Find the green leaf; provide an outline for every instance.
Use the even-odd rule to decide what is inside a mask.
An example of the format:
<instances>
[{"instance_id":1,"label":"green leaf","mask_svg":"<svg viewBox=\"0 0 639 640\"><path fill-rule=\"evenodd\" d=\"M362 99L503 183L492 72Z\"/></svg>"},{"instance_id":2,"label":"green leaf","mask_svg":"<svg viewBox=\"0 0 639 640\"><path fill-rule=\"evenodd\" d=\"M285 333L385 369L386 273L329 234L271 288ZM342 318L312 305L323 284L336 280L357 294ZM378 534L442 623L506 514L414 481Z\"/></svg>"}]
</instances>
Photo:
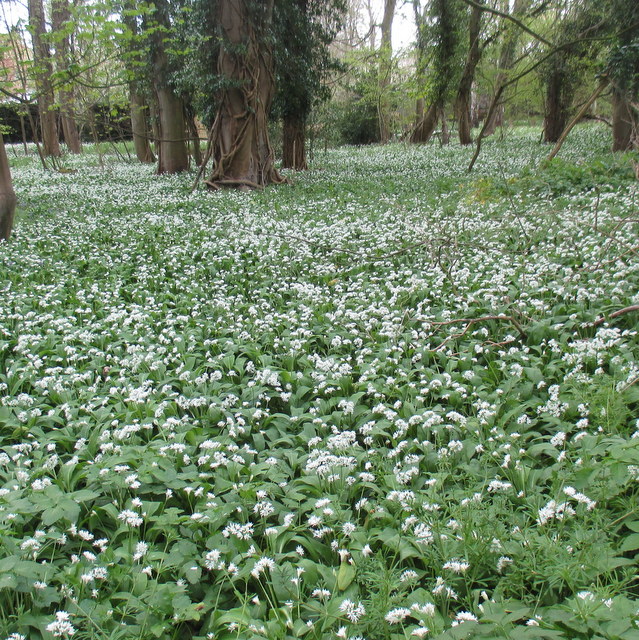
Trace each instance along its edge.
<instances>
[{"instance_id":1,"label":"green leaf","mask_svg":"<svg viewBox=\"0 0 639 640\"><path fill-rule=\"evenodd\" d=\"M349 587L353 581L356 575L356 570L355 566L347 561L343 561L340 566L337 577L337 586L340 591L343 591Z\"/></svg>"}]
</instances>

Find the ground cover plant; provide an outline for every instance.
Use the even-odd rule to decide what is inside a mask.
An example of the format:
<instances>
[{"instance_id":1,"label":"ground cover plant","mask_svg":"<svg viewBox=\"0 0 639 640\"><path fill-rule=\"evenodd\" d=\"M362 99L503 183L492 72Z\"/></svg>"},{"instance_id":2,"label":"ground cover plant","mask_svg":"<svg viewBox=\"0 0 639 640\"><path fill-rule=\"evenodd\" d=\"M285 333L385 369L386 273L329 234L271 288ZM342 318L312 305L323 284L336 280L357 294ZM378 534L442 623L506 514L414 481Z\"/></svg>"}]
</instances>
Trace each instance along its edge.
<instances>
[{"instance_id":1,"label":"ground cover plant","mask_svg":"<svg viewBox=\"0 0 639 640\"><path fill-rule=\"evenodd\" d=\"M64 173L43 172L35 160L12 156L20 212L13 240L0 246L0 638L89 638L342 639L457 638L639 639L637 590L639 442L638 322L637 187L628 158L608 155L606 130L585 126L565 145L560 162L544 167L535 131L522 130L487 144L475 173L465 173L471 151L454 146L348 148L317 155L312 171L291 177L294 183L256 193L189 191L193 175L156 177L151 169L107 155L66 158Z\"/></svg>"}]
</instances>

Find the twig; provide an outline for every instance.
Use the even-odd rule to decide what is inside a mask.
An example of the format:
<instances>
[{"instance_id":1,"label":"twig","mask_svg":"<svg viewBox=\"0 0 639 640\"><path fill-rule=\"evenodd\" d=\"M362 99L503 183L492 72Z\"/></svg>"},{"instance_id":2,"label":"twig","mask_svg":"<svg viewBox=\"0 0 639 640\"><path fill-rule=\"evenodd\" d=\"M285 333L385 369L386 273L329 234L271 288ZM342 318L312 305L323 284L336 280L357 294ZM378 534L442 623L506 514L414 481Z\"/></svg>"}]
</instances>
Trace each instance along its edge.
<instances>
[{"instance_id":1,"label":"twig","mask_svg":"<svg viewBox=\"0 0 639 640\"><path fill-rule=\"evenodd\" d=\"M627 307L618 310L612 313L607 317L602 317L593 322L593 326L599 326L610 320L612 320L622 316L628 313L639 311L639 304L637 305L631 305Z\"/></svg>"}]
</instances>

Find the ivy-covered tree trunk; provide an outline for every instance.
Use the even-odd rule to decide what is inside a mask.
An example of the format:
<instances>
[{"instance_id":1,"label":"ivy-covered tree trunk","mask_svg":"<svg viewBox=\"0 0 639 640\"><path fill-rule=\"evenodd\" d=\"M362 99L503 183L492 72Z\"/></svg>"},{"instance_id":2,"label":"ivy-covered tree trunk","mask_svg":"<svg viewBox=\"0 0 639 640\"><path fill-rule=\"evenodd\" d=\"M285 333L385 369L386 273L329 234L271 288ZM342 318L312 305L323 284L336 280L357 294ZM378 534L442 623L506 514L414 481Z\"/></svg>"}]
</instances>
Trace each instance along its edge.
<instances>
[{"instance_id":1,"label":"ivy-covered tree trunk","mask_svg":"<svg viewBox=\"0 0 639 640\"><path fill-rule=\"evenodd\" d=\"M37 95L37 101L44 156L60 156L60 151L56 118L54 107L54 98L51 80L53 71L50 52L47 37L44 10L42 0L28 0L29 26L33 47L35 71L35 83Z\"/></svg>"},{"instance_id":2,"label":"ivy-covered tree trunk","mask_svg":"<svg viewBox=\"0 0 639 640\"><path fill-rule=\"evenodd\" d=\"M304 170L308 169L306 158L306 119L295 114L289 114L283 118L283 151L282 166L288 168L293 168L297 170Z\"/></svg>"},{"instance_id":3,"label":"ivy-covered tree trunk","mask_svg":"<svg viewBox=\"0 0 639 640\"><path fill-rule=\"evenodd\" d=\"M68 30L71 18L68 4L68 0L53 0L51 5L52 9L52 28L54 32L56 66L58 72L67 72L69 68L69 58L71 46ZM73 153L77 154L81 153L81 140L75 116L74 94L72 84L69 83L61 86L58 93L60 108L60 117L64 139L69 150Z\"/></svg>"},{"instance_id":4,"label":"ivy-covered tree trunk","mask_svg":"<svg viewBox=\"0 0 639 640\"><path fill-rule=\"evenodd\" d=\"M155 4L155 11L154 18L150 23L153 82L157 105L158 141L158 174L173 174L188 170L187 133L185 123L183 102L170 85L169 78L169 62L165 47L165 38L170 26L168 14L168 8L166 0L157 0Z\"/></svg>"},{"instance_id":5,"label":"ivy-covered tree trunk","mask_svg":"<svg viewBox=\"0 0 639 640\"><path fill-rule=\"evenodd\" d=\"M3 140L0 133L0 240L8 240L12 232L14 216L16 204L16 197L13 189L11 175Z\"/></svg>"},{"instance_id":6,"label":"ivy-covered tree trunk","mask_svg":"<svg viewBox=\"0 0 639 640\"><path fill-rule=\"evenodd\" d=\"M380 55L379 76L379 96L377 108L378 112L378 124L381 143L386 144L390 138L390 119L389 108L388 89L391 83L392 63L392 27L396 5L396 0L385 0L382 22L380 26L381 40L379 55Z\"/></svg>"},{"instance_id":7,"label":"ivy-covered tree trunk","mask_svg":"<svg viewBox=\"0 0 639 640\"><path fill-rule=\"evenodd\" d=\"M431 10L434 18L435 49L432 63L433 69L433 80L430 95L429 107L421 119L416 122L409 140L414 143L426 143L432 136L443 111L449 95L449 90L452 84L457 81L459 33L459 21L463 5L456 0L432 0ZM426 44L425 35L425 30L427 26L427 17L426 10L420 11L418 0L414 0L415 15L418 28L418 61L418 69L424 65Z\"/></svg>"},{"instance_id":8,"label":"ivy-covered tree trunk","mask_svg":"<svg viewBox=\"0 0 639 640\"><path fill-rule=\"evenodd\" d=\"M217 112L212 131L212 143L214 166L206 185L214 189L226 186L245 188L260 188L271 183L282 183L283 179L274 167L274 155L268 136L268 115L274 93L274 81L272 52L267 36L271 25L274 0L266 0L260 3L251 3L247 0L220 0L218 10L219 22L222 38L218 62L218 72L224 80L224 86L220 93Z\"/></svg>"},{"instance_id":9,"label":"ivy-covered tree trunk","mask_svg":"<svg viewBox=\"0 0 639 640\"><path fill-rule=\"evenodd\" d=\"M473 6L471 11L469 27L469 48L466 63L461 78L455 103L455 108L457 117L459 141L463 145L468 145L472 143L472 89L475 77L475 73L481 57L480 36L482 11L481 7Z\"/></svg>"},{"instance_id":10,"label":"ivy-covered tree trunk","mask_svg":"<svg viewBox=\"0 0 639 640\"><path fill-rule=\"evenodd\" d=\"M613 135L613 151L625 151L631 149L637 135L637 121L633 113L632 107L626 94L614 88L612 94L612 101L613 109L612 113Z\"/></svg>"}]
</instances>

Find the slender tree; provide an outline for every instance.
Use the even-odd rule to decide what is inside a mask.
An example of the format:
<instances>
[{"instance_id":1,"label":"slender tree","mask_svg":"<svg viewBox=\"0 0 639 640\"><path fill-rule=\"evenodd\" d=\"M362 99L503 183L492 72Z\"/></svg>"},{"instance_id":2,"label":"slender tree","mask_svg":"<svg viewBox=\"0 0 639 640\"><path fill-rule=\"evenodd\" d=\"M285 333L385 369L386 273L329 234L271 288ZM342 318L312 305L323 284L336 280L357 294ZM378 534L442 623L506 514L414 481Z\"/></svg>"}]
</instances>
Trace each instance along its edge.
<instances>
[{"instance_id":1,"label":"slender tree","mask_svg":"<svg viewBox=\"0 0 639 640\"><path fill-rule=\"evenodd\" d=\"M68 0L52 0L51 6L52 26L55 48L55 61L57 74L61 79L69 71L71 47L70 30L73 24L69 8ZM58 91L58 102L60 110L60 119L65 142L69 150L76 154L81 152L81 142L78 128L75 117L74 94L73 81L61 82Z\"/></svg>"},{"instance_id":2,"label":"slender tree","mask_svg":"<svg viewBox=\"0 0 639 640\"><path fill-rule=\"evenodd\" d=\"M42 0L28 0L29 26L33 47L35 72L35 79L43 152L47 156L60 156L60 151L56 118L54 107L54 97L51 79L53 71L52 62L47 36L44 8Z\"/></svg>"},{"instance_id":3,"label":"slender tree","mask_svg":"<svg viewBox=\"0 0 639 640\"><path fill-rule=\"evenodd\" d=\"M504 108L504 94L503 85L507 82L517 58L517 53L522 37L522 30L520 26L511 22L506 22L505 31L502 41L498 65L498 72L495 81L495 96L498 92L501 97L490 115L488 122L484 125L484 136L492 135L503 120ZM531 4L531 0L514 0L511 13L512 17L519 21L525 15Z\"/></svg>"},{"instance_id":4,"label":"slender tree","mask_svg":"<svg viewBox=\"0 0 639 640\"><path fill-rule=\"evenodd\" d=\"M3 140L0 133L0 239L8 240L11 234L13 226L14 215L16 204L16 197L13 189L11 175L9 165Z\"/></svg>"},{"instance_id":5,"label":"slender tree","mask_svg":"<svg viewBox=\"0 0 639 640\"><path fill-rule=\"evenodd\" d=\"M380 31L381 38L380 47L379 70L379 96L377 108L380 139L381 143L387 143L390 138L389 106L387 93L391 82L392 64L392 27L395 14L396 4L396 0L384 0L384 8Z\"/></svg>"},{"instance_id":6,"label":"slender tree","mask_svg":"<svg viewBox=\"0 0 639 640\"><path fill-rule=\"evenodd\" d=\"M276 82L276 91L272 113L282 118L283 126L282 153L282 167L302 170L307 168L306 151L306 133L307 121L312 107L330 96L326 83L330 73L339 66L331 56L329 46L334 40L344 14L344 3L340 0L331 0L320 3L304 0L282 0L274 6L274 29L275 43L274 58Z\"/></svg>"},{"instance_id":7,"label":"slender tree","mask_svg":"<svg viewBox=\"0 0 639 640\"><path fill-rule=\"evenodd\" d=\"M215 189L225 186L245 188L259 188L272 183L282 183L283 179L275 168L273 150L270 143L268 129L268 116L275 90L274 68L271 38L274 0L255 2L248 0L219 0L218 17L221 43L218 60L218 72L223 82L219 93L217 113L212 128L211 139L214 167L207 183L209 187Z\"/></svg>"},{"instance_id":8,"label":"slender tree","mask_svg":"<svg viewBox=\"0 0 639 640\"><path fill-rule=\"evenodd\" d=\"M472 143L472 118L471 114L472 100L472 91L476 70L481 58L482 48L480 40L483 12L481 6L472 6L470 10L470 15L468 32L469 40L468 53L460 81L455 102L455 108L458 126L459 141L463 145L468 145ZM477 4L482 5L484 0L480 0Z\"/></svg>"},{"instance_id":9,"label":"slender tree","mask_svg":"<svg viewBox=\"0 0 639 640\"><path fill-rule=\"evenodd\" d=\"M154 163L155 159L150 143L152 132L149 123L149 107L147 98L148 90L144 90L148 83L143 72L144 64L142 35L140 29L138 10L134 7L132 2L126 2L122 11L122 21L126 28L125 35L123 39L123 55L128 77L131 120L133 141L137 159L142 163Z\"/></svg>"}]
</instances>

